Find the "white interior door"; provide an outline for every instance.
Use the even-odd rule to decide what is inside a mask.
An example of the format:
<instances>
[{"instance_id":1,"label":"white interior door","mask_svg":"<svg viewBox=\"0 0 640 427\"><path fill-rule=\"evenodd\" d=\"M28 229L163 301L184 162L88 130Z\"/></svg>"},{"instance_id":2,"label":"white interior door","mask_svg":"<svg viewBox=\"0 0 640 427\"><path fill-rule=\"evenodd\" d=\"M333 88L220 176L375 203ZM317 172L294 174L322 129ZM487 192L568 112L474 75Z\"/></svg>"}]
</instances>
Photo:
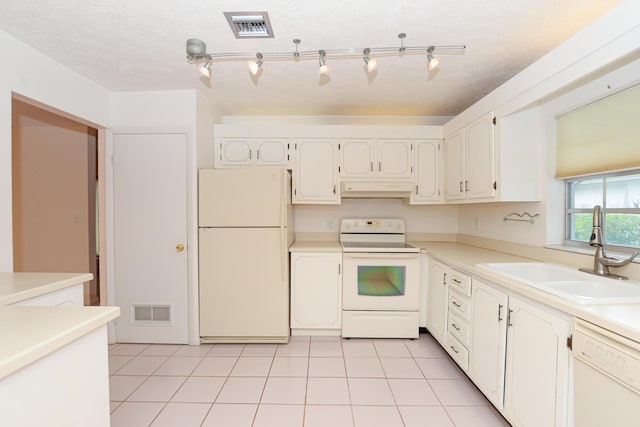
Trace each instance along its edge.
<instances>
[{"instance_id":1,"label":"white interior door","mask_svg":"<svg viewBox=\"0 0 640 427\"><path fill-rule=\"evenodd\" d=\"M121 309L121 315L116 322L116 338L118 342L173 343L188 343L187 302L187 231L186 134L171 134L115 134L113 138L114 224L114 276L115 302Z\"/></svg>"}]
</instances>

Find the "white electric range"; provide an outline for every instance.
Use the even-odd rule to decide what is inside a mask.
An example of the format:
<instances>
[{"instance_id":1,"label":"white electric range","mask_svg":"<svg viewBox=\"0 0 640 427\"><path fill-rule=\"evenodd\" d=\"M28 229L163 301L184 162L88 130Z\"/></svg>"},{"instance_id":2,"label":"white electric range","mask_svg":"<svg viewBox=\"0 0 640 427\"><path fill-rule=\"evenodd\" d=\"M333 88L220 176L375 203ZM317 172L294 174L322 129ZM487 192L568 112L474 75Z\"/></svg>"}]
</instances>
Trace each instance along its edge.
<instances>
[{"instance_id":1,"label":"white electric range","mask_svg":"<svg viewBox=\"0 0 640 427\"><path fill-rule=\"evenodd\" d=\"M343 249L343 305L342 336L349 338L417 338L419 331L420 268L420 249L405 243L405 227L404 220L396 218L346 218L341 221L340 239Z\"/></svg>"}]
</instances>

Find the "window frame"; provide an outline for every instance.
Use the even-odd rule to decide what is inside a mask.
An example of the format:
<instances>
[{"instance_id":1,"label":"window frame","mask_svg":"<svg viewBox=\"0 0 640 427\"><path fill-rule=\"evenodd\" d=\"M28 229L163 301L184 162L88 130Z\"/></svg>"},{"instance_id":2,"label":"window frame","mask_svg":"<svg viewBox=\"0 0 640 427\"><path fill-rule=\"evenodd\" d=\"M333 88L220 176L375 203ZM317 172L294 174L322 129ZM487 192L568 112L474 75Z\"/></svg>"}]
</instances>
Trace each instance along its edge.
<instances>
[{"instance_id":1,"label":"window frame","mask_svg":"<svg viewBox=\"0 0 640 427\"><path fill-rule=\"evenodd\" d=\"M575 208L570 206L574 200L574 196L571 187L572 183L589 180L602 180L602 199L601 208L603 217L602 232L604 239L606 248L619 253L632 253L640 249L639 247L617 245L609 243L607 238L606 221L606 214L613 214L617 213L628 214L635 214L640 215L640 208L607 208L606 204L607 200L607 180L611 178L615 178L623 176L636 175L640 178L640 169L632 169L623 171L611 172L589 175L577 176L563 179L566 197L565 198L564 221L564 245L582 248L590 248L588 241L586 242L570 239L572 228L571 218L573 214L593 214L593 208Z\"/></svg>"}]
</instances>

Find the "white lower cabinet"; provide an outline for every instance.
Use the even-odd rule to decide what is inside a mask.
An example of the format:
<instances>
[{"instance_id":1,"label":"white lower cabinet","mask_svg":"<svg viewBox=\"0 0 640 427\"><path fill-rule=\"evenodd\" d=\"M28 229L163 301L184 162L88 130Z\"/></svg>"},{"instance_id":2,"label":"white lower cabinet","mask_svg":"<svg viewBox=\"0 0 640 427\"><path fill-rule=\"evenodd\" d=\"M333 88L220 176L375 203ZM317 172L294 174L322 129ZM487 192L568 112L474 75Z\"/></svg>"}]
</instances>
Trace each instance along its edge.
<instances>
[{"instance_id":1,"label":"white lower cabinet","mask_svg":"<svg viewBox=\"0 0 640 427\"><path fill-rule=\"evenodd\" d=\"M471 352L469 360L469 367L468 374L485 395L498 409L502 409L503 403L505 368L505 359L507 324L506 320L508 297L506 293L484 283L476 278L473 283L471 302L473 308L471 319L472 330L471 335Z\"/></svg>"},{"instance_id":2,"label":"white lower cabinet","mask_svg":"<svg viewBox=\"0 0 640 427\"><path fill-rule=\"evenodd\" d=\"M568 399L570 351L566 344L571 330L570 319L541 305L530 302L517 296L511 296L509 302L505 387L504 414L514 427L537 427L541 426L562 427L568 425Z\"/></svg>"},{"instance_id":3,"label":"white lower cabinet","mask_svg":"<svg viewBox=\"0 0 640 427\"><path fill-rule=\"evenodd\" d=\"M450 275L450 268L444 264L432 259L430 263L427 302L427 315L426 324L431 335L439 341L441 345L445 346L445 336L447 328L448 294L447 276Z\"/></svg>"},{"instance_id":4,"label":"white lower cabinet","mask_svg":"<svg viewBox=\"0 0 640 427\"><path fill-rule=\"evenodd\" d=\"M471 308L470 299L472 284L472 278L469 276L451 268L448 282L449 288L447 322L446 350L456 362L465 372L468 370L470 342L469 337L469 322L471 318Z\"/></svg>"},{"instance_id":5,"label":"white lower cabinet","mask_svg":"<svg viewBox=\"0 0 640 427\"><path fill-rule=\"evenodd\" d=\"M427 328L481 391L514 427L564 427L571 426L569 410L570 351L566 344L571 332L571 318L565 314L500 287L491 284L476 276L471 278L436 260L430 258Z\"/></svg>"},{"instance_id":6,"label":"white lower cabinet","mask_svg":"<svg viewBox=\"0 0 640 427\"><path fill-rule=\"evenodd\" d=\"M342 253L332 252L297 252L291 254L291 317L290 322L293 335L298 334L317 335L323 331L328 334L334 331L334 335L340 335L342 312Z\"/></svg>"}]
</instances>

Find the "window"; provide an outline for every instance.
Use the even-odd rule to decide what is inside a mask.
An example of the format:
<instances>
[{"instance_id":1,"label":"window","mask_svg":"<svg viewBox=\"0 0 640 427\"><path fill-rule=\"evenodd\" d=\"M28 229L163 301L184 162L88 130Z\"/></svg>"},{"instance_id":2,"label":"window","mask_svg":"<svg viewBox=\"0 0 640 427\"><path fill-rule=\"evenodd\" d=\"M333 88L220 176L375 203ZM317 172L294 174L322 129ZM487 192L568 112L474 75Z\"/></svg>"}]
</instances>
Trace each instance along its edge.
<instances>
[{"instance_id":1,"label":"window","mask_svg":"<svg viewBox=\"0 0 640 427\"><path fill-rule=\"evenodd\" d=\"M607 247L613 247L617 250L622 251L640 248L640 170L572 178L566 180L567 199L566 220L566 240L567 244L587 245L592 231L593 208L596 204L601 206L603 219L602 230Z\"/></svg>"}]
</instances>

